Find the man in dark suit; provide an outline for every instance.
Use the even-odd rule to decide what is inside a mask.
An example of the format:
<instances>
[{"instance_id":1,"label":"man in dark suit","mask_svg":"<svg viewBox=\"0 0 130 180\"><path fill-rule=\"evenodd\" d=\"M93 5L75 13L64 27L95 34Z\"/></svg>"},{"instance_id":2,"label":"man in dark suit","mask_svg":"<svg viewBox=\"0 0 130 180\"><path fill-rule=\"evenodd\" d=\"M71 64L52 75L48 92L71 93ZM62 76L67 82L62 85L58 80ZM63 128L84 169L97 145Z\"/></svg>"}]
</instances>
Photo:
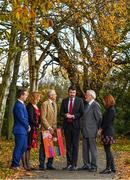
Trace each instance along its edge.
<instances>
[{"instance_id":1,"label":"man in dark suit","mask_svg":"<svg viewBox=\"0 0 130 180\"><path fill-rule=\"evenodd\" d=\"M65 138L66 144L66 150L67 162L67 166L63 169L73 170L77 170L78 149L79 144L80 130L80 119L83 114L84 108L83 102L81 98L76 97L76 90L75 86L70 86L68 90L68 95L70 96L64 99L63 100L61 105L60 114L61 116L64 120L63 125Z\"/></svg>"},{"instance_id":2,"label":"man in dark suit","mask_svg":"<svg viewBox=\"0 0 130 180\"><path fill-rule=\"evenodd\" d=\"M101 124L102 116L100 109L100 105L95 101L96 97L96 93L92 90L87 90L85 96L86 103L85 105L84 114L82 118L81 119L81 130L83 137L83 162L84 164L82 168L79 169L82 170L88 170L92 172L96 172L97 170L97 153L96 142L96 138L98 130L99 129Z\"/></svg>"},{"instance_id":3,"label":"man in dark suit","mask_svg":"<svg viewBox=\"0 0 130 180\"><path fill-rule=\"evenodd\" d=\"M28 121L28 114L26 108L24 104L24 101L26 101L28 94L28 92L24 89L22 89L18 91L18 99L15 104L13 109L14 123L13 129L13 133L15 137L15 145L13 153L12 162L11 167L14 169L19 169L19 164L23 154L27 149L27 135L29 130L30 132L30 127Z\"/></svg>"}]
</instances>

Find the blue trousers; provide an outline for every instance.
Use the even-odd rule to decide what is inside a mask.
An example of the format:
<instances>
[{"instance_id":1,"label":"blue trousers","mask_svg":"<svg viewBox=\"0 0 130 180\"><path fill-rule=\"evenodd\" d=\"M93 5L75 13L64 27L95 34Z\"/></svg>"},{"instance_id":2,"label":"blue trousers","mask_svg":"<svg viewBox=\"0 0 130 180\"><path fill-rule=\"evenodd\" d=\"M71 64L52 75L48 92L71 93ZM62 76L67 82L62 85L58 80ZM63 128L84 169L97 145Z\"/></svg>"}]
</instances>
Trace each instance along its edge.
<instances>
[{"instance_id":1,"label":"blue trousers","mask_svg":"<svg viewBox=\"0 0 130 180\"><path fill-rule=\"evenodd\" d=\"M13 135L15 136L15 145L13 153L12 162L11 166L14 167L19 167L20 162L20 158L21 159L23 154L27 149L27 142L28 136L23 134L17 134Z\"/></svg>"}]
</instances>

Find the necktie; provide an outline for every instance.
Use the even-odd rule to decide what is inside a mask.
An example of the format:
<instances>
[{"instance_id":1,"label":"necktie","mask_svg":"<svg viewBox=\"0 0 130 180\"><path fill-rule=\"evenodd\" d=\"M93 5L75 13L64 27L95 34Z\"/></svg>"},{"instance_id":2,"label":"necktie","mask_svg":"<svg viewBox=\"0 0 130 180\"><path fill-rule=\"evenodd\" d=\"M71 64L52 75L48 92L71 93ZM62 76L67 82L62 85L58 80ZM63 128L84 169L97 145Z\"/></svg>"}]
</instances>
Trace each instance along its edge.
<instances>
[{"instance_id":1,"label":"necktie","mask_svg":"<svg viewBox=\"0 0 130 180\"><path fill-rule=\"evenodd\" d=\"M90 105L88 104L90 103L85 103L84 105L84 109L88 109Z\"/></svg>"},{"instance_id":2,"label":"necktie","mask_svg":"<svg viewBox=\"0 0 130 180\"><path fill-rule=\"evenodd\" d=\"M73 104L73 100L74 99L70 98L69 108L69 112L68 113L72 115L73 113L72 114ZM73 119L72 118L68 118L67 121L70 123L72 123Z\"/></svg>"},{"instance_id":3,"label":"necktie","mask_svg":"<svg viewBox=\"0 0 130 180\"><path fill-rule=\"evenodd\" d=\"M52 102L52 106L54 111L55 111L55 107L54 102Z\"/></svg>"},{"instance_id":4,"label":"necktie","mask_svg":"<svg viewBox=\"0 0 130 180\"><path fill-rule=\"evenodd\" d=\"M70 99L69 110L69 114L72 114L73 103L73 99L71 97Z\"/></svg>"}]
</instances>

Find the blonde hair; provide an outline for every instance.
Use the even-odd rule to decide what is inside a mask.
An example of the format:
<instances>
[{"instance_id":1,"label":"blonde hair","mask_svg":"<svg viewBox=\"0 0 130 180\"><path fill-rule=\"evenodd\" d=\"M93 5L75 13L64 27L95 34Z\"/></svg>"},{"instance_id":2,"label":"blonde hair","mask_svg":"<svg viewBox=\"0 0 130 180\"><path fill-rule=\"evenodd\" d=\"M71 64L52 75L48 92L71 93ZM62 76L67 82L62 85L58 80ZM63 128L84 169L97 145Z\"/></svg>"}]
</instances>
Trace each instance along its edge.
<instances>
[{"instance_id":1,"label":"blonde hair","mask_svg":"<svg viewBox=\"0 0 130 180\"><path fill-rule=\"evenodd\" d=\"M105 103L106 108L107 107L114 106L115 105L115 101L114 97L110 94L105 96L104 95L103 99Z\"/></svg>"},{"instance_id":2,"label":"blonde hair","mask_svg":"<svg viewBox=\"0 0 130 180\"><path fill-rule=\"evenodd\" d=\"M32 92L29 94L28 101L33 104L34 102L35 104L37 100L39 100L37 99L41 97L41 93L36 91L35 91L33 92Z\"/></svg>"}]
</instances>

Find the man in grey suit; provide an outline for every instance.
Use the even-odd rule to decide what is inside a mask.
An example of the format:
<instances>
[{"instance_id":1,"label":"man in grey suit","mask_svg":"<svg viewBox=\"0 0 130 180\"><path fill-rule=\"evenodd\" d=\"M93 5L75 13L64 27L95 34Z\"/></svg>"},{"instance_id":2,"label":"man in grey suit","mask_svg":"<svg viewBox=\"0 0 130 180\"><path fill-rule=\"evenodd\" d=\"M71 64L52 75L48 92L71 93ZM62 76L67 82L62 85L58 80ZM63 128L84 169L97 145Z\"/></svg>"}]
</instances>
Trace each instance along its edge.
<instances>
[{"instance_id":1,"label":"man in grey suit","mask_svg":"<svg viewBox=\"0 0 130 180\"><path fill-rule=\"evenodd\" d=\"M92 90L87 90L85 94L85 98L86 102L85 105L84 114L82 118L81 119L81 130L83 137L83 162L84 164L82 168L79 169L82 170L88 170L91 172L96 172L97 170L97 155L96 138L97 134L101 124L102 116L100 109L100 105L95 101L96 97L96 93Z\"/></svg>"}]
</instances>

